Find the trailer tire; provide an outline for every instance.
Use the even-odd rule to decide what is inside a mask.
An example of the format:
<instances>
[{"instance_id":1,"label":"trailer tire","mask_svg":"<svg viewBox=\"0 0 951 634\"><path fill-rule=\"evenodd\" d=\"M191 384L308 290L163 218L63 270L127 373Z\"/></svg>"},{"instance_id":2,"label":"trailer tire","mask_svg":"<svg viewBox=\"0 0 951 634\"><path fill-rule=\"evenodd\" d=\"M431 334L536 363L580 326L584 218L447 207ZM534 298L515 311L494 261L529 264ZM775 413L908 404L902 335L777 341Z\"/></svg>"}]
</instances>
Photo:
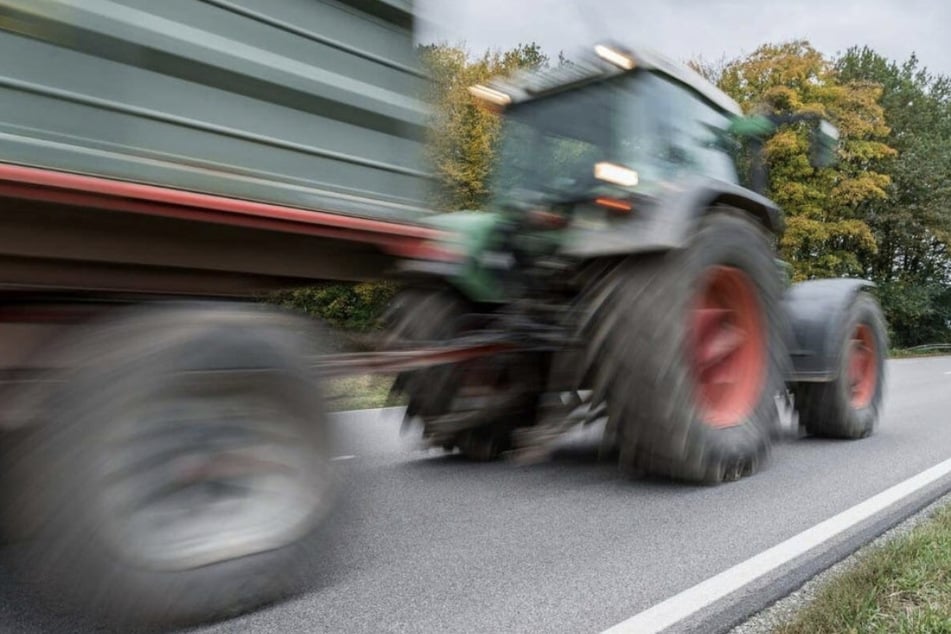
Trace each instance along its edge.
<instances>
[{"instance_id":1,"label":"trailer tire","mask_svg":"<svg viewBox=\"0 0 951 634\"><path fill-rule=\"evenodd\" d=\"M336 485L330 466L331 439L309 352L316 351L309 321L264 309L203 304L137 310L91 327L55 356L68 368L53 375L57 385L45 396L40 419L19 446L11 472L9 517L20 521L17 533L28 536L21 558L22 570L56 601L62 601L103 621L123 624L184 625L237 614L276 600L316 582L328 555L328 518Z\"/></svg>"},{"instance_id":2,"label":"trailer tire","mask_svg":"<svg viewBox=\"0 0 951 634\"><path fill-rule=\"evenodd\" d=\"M884 353L888 348L887 331L883 314L876 300L866 292L858 292L840 323L834 324L835 358L833 365L837 374L831 382L801 382L794 385L795 404L799 414L799 423L809 434L820 437L847 439L860 439L872 434L877 424L884 392Z\"/></svg>"},{"instance_id":3,"label":"trailer tire","mask_svg":"<svg viewBox=\"0 0 951 634\"><path fill-rule=\"evenodd\" d=\"M749 219L729 212L711 214L702 221L686 248L661 254L633 257L621 263L602 284L588 322L589 359L594 359L595 392L607 399L609 423L623 468L635 474L653 474L691 482L714 483L736 479L755 472L767 457L772 434L779 425L775 397L784 387L785 350L781 332L781 284L767 235ZM723 332L746 336L722 361L716 361L717 343L725 341ZM728 388L717 393L713 375L703 373L731 370L737 378Z\"/></svg>"}]
</instances>

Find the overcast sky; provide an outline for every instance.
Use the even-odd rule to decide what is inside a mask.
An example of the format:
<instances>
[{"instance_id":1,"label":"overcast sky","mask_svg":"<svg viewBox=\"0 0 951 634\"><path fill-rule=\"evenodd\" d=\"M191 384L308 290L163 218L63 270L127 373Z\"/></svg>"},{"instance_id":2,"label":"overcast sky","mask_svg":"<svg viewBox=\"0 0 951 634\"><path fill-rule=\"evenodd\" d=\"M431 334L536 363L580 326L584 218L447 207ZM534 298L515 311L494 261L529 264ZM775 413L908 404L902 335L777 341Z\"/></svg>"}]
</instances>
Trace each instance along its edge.
<instances>
[{"instance_id":1,"label":"overcast sky","mask_svg":"<svg viewBox=\"0 0 951 634\"><path fill-rule=\"evenodd\" d=\"M429 43L434 41L465 42L472 52L536 41L551 55L607 38L655 49L683 61L700 55L711 61L752 52L759 44L805 38L824 53L835 54L855 44L867 44L885 56L905 60L913 50L928 68L951 76L951 0L523 0L415 0L422 20L419 40Z\"/></svg>"}]
</instances>

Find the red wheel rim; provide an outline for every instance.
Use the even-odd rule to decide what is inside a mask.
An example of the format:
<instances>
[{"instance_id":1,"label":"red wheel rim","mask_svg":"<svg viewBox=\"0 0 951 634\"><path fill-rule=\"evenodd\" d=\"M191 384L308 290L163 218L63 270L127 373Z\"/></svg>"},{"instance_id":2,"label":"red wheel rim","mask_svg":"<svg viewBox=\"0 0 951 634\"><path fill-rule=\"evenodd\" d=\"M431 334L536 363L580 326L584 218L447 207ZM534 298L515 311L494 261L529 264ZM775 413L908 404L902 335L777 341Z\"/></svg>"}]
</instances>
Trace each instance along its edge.
<instances>
[{"instance_id":1,"label":"red wheel rim","mask_svg":"<svg viewBox=\"0 0 951 634\"><path fill-rule=\"evenodd\" d=\"M699 292L691 317L692 364L696 383L697 404L701 421L714 428L725 428L739 425L746 420L758 403L765 381L767 351L762 311L754 285L747 275L737 268L725 266L717 266L710 269Z\"/></svg>"},{"instance_id":2,"label":"red wheel rim","mask_svg":"<svg viewBox=\"0 0 951 634\"><path fill-rule=\"evenodd\" d=\"M847 368L850 387L850 404L855 409L863 409L871 403L877 383L877 372L876 345L872 330L867 324L859 324L854 332L850 343Z\"/></svg>"}]
</instances>

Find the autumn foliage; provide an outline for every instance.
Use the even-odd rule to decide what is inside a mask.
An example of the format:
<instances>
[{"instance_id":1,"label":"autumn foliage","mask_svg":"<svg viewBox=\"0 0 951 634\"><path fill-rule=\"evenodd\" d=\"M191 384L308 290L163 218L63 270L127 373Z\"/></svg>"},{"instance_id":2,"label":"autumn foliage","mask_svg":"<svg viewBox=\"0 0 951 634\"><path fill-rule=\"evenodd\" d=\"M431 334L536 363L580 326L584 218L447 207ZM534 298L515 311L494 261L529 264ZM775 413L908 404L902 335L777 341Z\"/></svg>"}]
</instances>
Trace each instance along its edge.
<instances>
[{"instance_id":1,"label":"autumn foliage","mask_svg":"<svg viewBox=\"0 0 951 634\"><path fill-rule=\"evenodd\" d=\"M468 92L469 87L497 76L507 75L521 69L543 67L549 65L549 59L535 43L519 46L507 52L489 51L473 59L465 48L443 45L429 45L421 48L422 62L426 71L433 80L428 100L433 106L433 117L429 145L430 162L438 178L438 188L434 197L437 208L449 210L479 209L488 197L493 170L496 145L500 130L500 121L497 117L477 107Z\"/></svg>"},{"instance_id":2,"label":"autumn foliage","mask_svg":"<svg viewBox=\"0 0 951 634\"><path fill-rule=\"evenodd\" d=\"M867 48L854 47L834 60L824 56L804 41L759 47L752 55L716 65L696 64L703 72L749 111L766 108L781 112L817 112L835 123L843 135L837 166L814 171L809 164L805 129L785 128L767 144L770 195L787 214L788 228L781 242L782 255L792 264L795 280L841 275L860 276L873 280L888 317L894 343L902 346L951 341L951 262L948 251L951 235L951 79L929 73L914 56L902 63L888 60Z\"/></svg>"},{"instance_id":3,"label":"autumn foliage","mask_svg":"<svg viewBox=\"0 0 951 634\"><path fill-rule=\"evenodd\" d=\"M785 127L766 143L770 197L784 209L787 219L787 230L781 241L782 256L792 264L795 279L862 274L864 261L878 250L875 236L859 210L865 201L887 198L891 177L875 169L876 162L896 152L884 142L889 132L880 100L882 88L874 83L862 81L843 81L833 63L804 41L776 45L764 45L747 57L727 63L715 78L720 88L737 100L747 113L766 109L779 113L814 113L834 122L842 135L837 165L816 170L809 163L809 142L805 126Z\"/></svg>"}]
</instances>

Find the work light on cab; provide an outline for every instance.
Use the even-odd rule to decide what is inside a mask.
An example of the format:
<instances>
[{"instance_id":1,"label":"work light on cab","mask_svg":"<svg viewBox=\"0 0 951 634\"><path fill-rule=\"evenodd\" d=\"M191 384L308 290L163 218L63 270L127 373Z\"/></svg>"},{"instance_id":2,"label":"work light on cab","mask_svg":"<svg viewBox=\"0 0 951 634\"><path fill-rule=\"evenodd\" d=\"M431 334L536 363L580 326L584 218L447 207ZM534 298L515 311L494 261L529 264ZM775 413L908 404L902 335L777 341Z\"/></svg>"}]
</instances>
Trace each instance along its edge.
<instances>
[{"instance_id":1,"label":"work light on cab","mask_svg":"<svg viewBox=\"0 0 951 634\"><path fill-rule=\"evenodd\" d=\"M512 102L511 96L501 91L479 84L471 86L468 90L470 94L476 99L484 104L498 108L503 108Z\"/></svg>"},{"instance_id":2,"label":"work light on cab","mask_svg":"<svg viewBox=\"0 0 951 634\"><path fill-rule=\"evenodd\" d=\"M639 179L638 172L627 167L613 163L607 162L599 162L594 167L594 177L599 180L622 187L634 187L638 185Z\"/></svg>"},{"instance_id":3,"label":"work light on cab","mask_svg":"<svg viewBox=\"0 0 951 634\"><path fill-rule=\"evenodd\" d=\"M636 63L633 57L606 45L597 45L594 50L598 56L612 64L624 70L631 70L635 68Z\"/></svg>"}]
</instances>

